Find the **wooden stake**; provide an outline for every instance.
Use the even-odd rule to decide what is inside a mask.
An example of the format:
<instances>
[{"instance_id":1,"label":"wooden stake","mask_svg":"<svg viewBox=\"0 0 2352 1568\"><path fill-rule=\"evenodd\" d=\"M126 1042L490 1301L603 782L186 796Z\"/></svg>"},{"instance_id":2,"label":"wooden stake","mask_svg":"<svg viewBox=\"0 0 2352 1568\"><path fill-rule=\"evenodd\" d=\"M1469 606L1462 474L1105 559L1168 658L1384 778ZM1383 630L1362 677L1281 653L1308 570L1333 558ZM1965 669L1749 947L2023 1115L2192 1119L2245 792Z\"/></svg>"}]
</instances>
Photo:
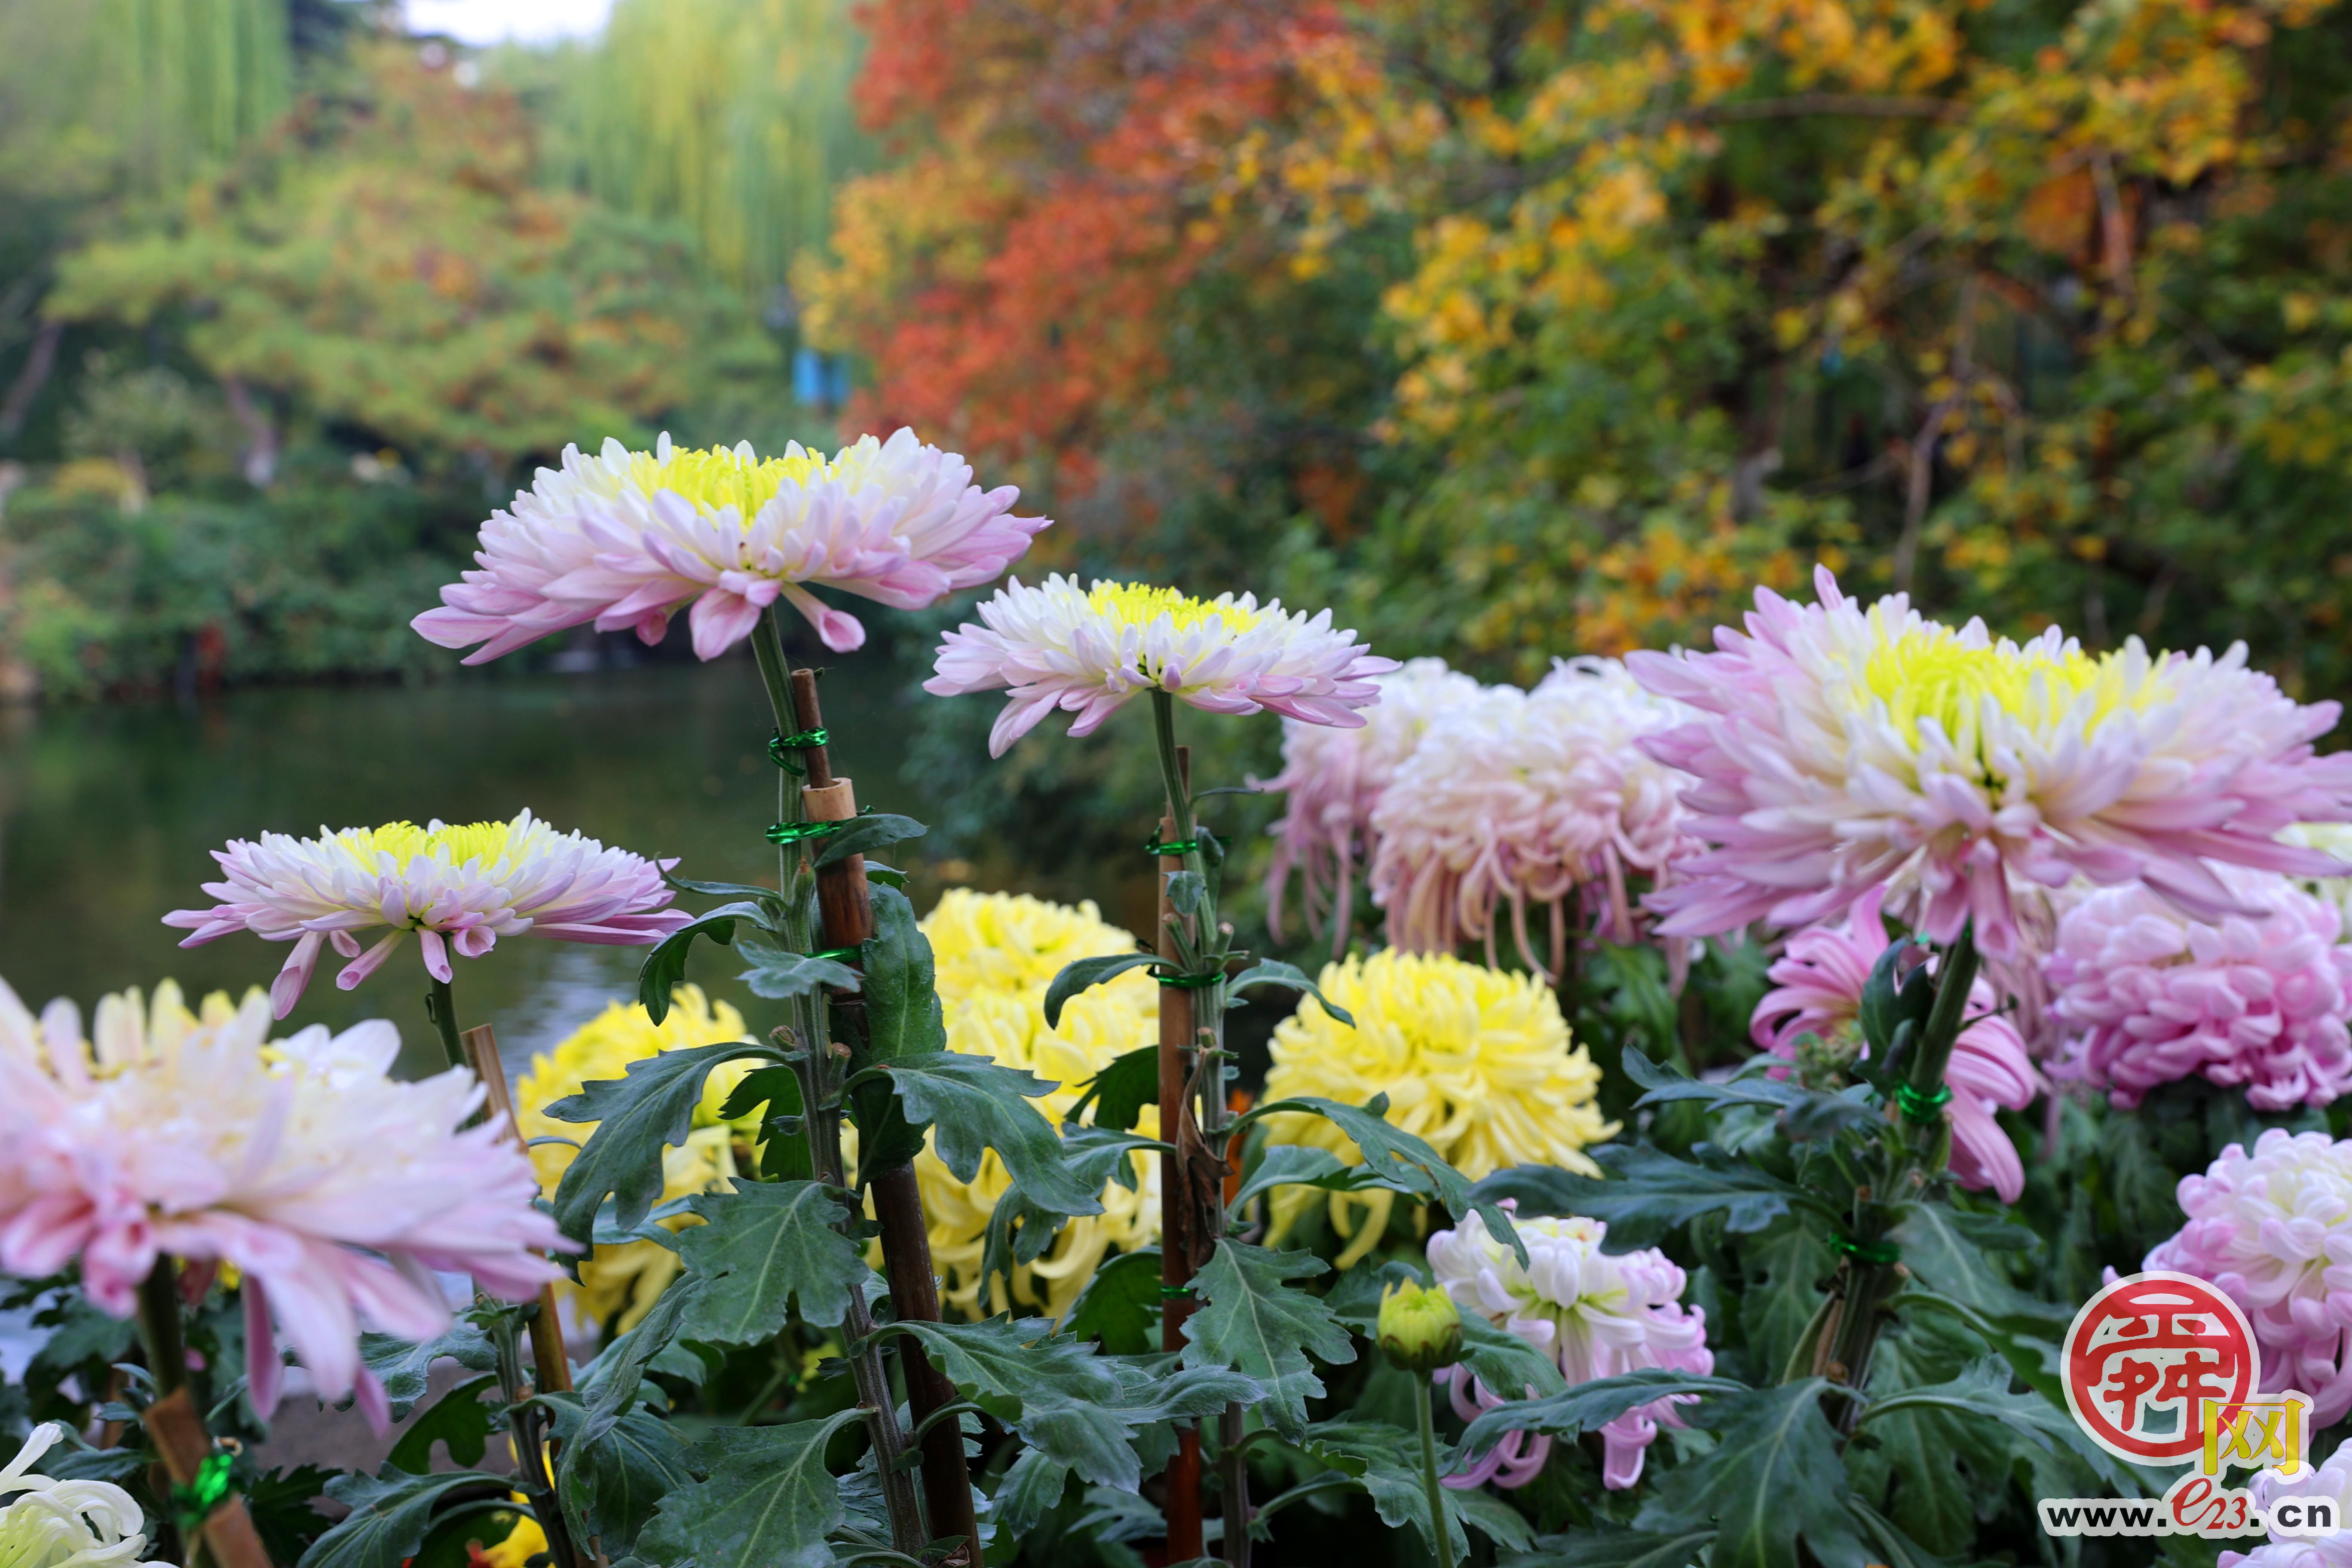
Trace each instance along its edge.
<instances>
[{"instance_id":1,"label":"wooden stake","mask_svg":"<svg viewBox=\"0 0 2352 1568\"><path fill-rule=\"evenodd\" d=\"M552 1284L541 1288L538 1314L530 1328L536 1388L539 1393L571 1392L573 1381ZM485 1024L463 1031L459 1039L470 1064L487 1090L489 1113L503 1121L511 1138L529 1153L512 1103L511 1094L492 1026Z\"/></svg>"},{"instance_id":2,"label":"wooden stake","mask_svg":"<svg viewBox=\"0 0 2352 1568\"><path fill-rule=\"evenodd\" d=\"M150 1405L142 1420L174 1488L192 1485L214 1446L187 1387L184 1384ZM197 1531L206 1552L224 1568L270 1568L269 1561L242 1498L232 1493L208 1514ZM190 1555L195 1543L189 1541Z\"/></svg>"},{"instance_id":3,"label":"wooden stake","mask_svg":"<svg viewBox=\"0 0 2352 1568\"><path fill-rule=\"evenodd\" d=\"M894 1309L899 1321L939 1322L941 1318L937 1278L918 1180L910 1163L903 1163L869 1178ZM963 1543L943 1560L942 1568L970 1568L980 1562L979 1533L961 1421L950 1418L932 1425L922 1439L921 1479L929 1530L933 1539L960 1536ZM870 889L862 855L849 855L816 870L821 938L826 948L856 948L874 933ZM799 748L806 773L803 799L811 821L846 821L857 816L852 780L834 775L826 746ZM953 1384L931 1363L918 1341L902 1335L897 1342L913 1422L918 1425L958 1397ZM790 674L795 721L803 732L824 728L814 670L800 668ZM852 992L835 995L834 1005L863 1041L864 999Z\"/></svg>"}]
</instances>

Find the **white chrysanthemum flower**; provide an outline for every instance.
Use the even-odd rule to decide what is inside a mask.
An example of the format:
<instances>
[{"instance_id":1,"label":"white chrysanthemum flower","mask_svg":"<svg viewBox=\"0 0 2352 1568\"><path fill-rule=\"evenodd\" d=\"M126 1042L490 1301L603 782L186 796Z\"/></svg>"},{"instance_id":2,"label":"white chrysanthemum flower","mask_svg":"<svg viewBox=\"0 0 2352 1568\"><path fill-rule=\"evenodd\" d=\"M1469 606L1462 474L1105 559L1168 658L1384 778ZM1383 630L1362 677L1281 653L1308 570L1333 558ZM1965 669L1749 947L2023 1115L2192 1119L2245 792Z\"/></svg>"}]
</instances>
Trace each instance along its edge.
<instances>
[{"instance_id":1,"label":"white chrysanthemum flower","mask_svg":"<svg viewBox=\"0 0 2352 1568\"><path fill-rule=\"evenodd\" d=\"M105 1481L53 1479L33 1472L30 1467L64 1436L58 1424L46 1423L35 1427L14 1459L0 1468L0 1568L107 1568L141 1563L146 1543L142 1509L122 1488Z\"/></svg>"},{"instance_id":2,"label":"white chrysanthemum flower","mask_svg":"<svg viewBox=\"0 0 2352 1568\"><path fill-rule=\"evenodd\" d=\"M442 591L445 606L415 616L414 629L447 648L482 643L464 662L480 663L592 620L599 630L635 629L647 644L662 639L670 616L689 601L695 653L709 660L748 635L761 612L781 598L803 614L836 652L860 647L866 636L859 621L816 600L808 585L826 585L894 607L911 610L1001 574L1049 520L1010 516L1017 489L979 489L969 463L900 429L884 443L867 435L828 459L789 442L783 456L761 459L747 442L730 448L677 449L664 434L652 452L633 452L611 438L593 459L567 446L561 470L540 469L532 489L483 524L478 569Z\"/></svg>"},{"instance_id":3,"label":"white chrysanthemum flower","mask_svg":"<svg viewBox=\"0 0 2352 1568\"><path fill-rule=\"evenodd\" d=\"M1307 917L1311 925L1332 911L1334 955L1345 952L1356 861L1372 857L1372 812L1400 765L1412 755L1433 721L1475 701L1483 689L1474 678L1451 669L1442 658L1410 659L1398 670L1375 679L1381 696L1360 727L1349 729L1285 720L1284 770L1262 787L1287 795L1286 815L1269 830L1276 841L1266 886L1269 925L1279 942L1284 895L1293 869L1300 872Z\"/></svg>"},{"instance_id":4,"label":"white chrysanthemum flower","mask_svg":"<svg viewBox=\"0 0 2352 1568\"><path fill-rule=\"evenodd\" d=\"M1475 1213L1454 1229L1433 1234L1426 1249L1434 1278L1464 1310L1478 1312L1558 1363L1570 1387L1647 1368L1663 1368L1704 1376L1714 1370L1703 1309L1680 1305L1686 1281L1684 1271L1655 1247L1613 1255L1602 1252L1607 1225L1587 1217L1515 1218L1514 1225L1529 1255L1527 1265L1491 1235ZM1661 1421L1675 1422L1672 1399L1633 1407L1602 1427L1605 1486L1622 1490L1637 1482ZM1456 1405L1476 1415L1466 1396L1466 1369L1455 1381ZM1517 1396L1520 1390L1496 1390L1496 1395Z\"/></svg>"},{"instance_id":5,"label":"white chrysanthemum flower","mask_svg":"<svg viewBox=\"0 0 2352 1568\"><path fill-rule=\"evenodd\" d=\"M526 1155L497 1124L467 1125L485 1094L472 1074L457 1068L416 1083L390 1077L401 1043L392 1025L372 1020L333 1037L321 1026L271 1043L269 1006L257 990L236 1009L208 999L202 1018L189 1013L168 981L144 1008L136 991L102 999L86 1045L77 1008L59 999L37 1021L0 982L0 1270L38 1279L78 1259L88 1298L104 1311L127 1318L159 1256L224 1260L241 1271L253 1404L265 1414L275 1405L282 1366L269 1347L274 1315L328 1399L359 1390L372 1415L383 1415L382 1392L364 1373L356 1347L362 1325L416 1341L433 1338L450 1320L434 1269L470 1274L480 1288L510 1300L527 1300L559 1273L533 1251L569 1246L533 1203L538 1187Z\"/></svg>"},{"instance_id":6,"label":"white chrysanthemum flower","mask_svg":"<svg viewBox=\"0 0 2352 1568\"><path fill-rule=\"evenodd\" d=\"M287 1017L312 976L323 942L351 961L337 976L338 987L351 990L376 970L410 930L418 933L428 972L445 982L453 978L448 949L469 958L487 953L500 936L530 936L602 944L648 945L689 921L688 914L667 908L673 896L660 877L668 867L574 833L560 834L525 810L511 821L420 827L405 822L332 832L322 826L318 839L268 833L214 852L227 879L202 889L219 901L213 909L173 910L163 922L194 931L180 945L190 948L240 931L296 944L270 991L277 1017ZM391 931L363 952L352 932L383 927Z\"/></svg>"},{"instance_id":7,"label":"white chrysanthemum flower","mask_svg":"<svg viewBox=\"0 0 2352 1568\"><path fill-rule=\"evenodd\" d=\"M1101 581L1082 591L1075 579L1056 574L1036 588L1013 580L978 609L985 626L968 623L945 637L925 690L940 697L1006 689L1011 698L991 731L991 754L1000 756L1055 707L1078 715L1069 733L1083 738L1139 691L1160 689L1203 711L1236 714L1271 710L1307 723L1355 728L1365 721L1359 710L1381 700L1373 677L1396 669L1395 661L1371 655L1349 631L1333 629L1328 609L1311 616L1283 612L1278 600L1261 607L1250 594L1202 602L1169 588Z\"/></svg>"},{"instance_id":8,"label":"white chrysanthemum flower","mask_svg":"<svg viewBox=\"0 0 2352 1568\"><path fill-rule=\"evenodd\" d=\"M1690 716L1679 704L1645 693L1615 659L1562 660L1536 689L1489 689L1435 718L1373 809L1373 899L1387 910L1391 941L1412 951L1450 952L1465 941L1485 940L1492 955L1497 907L1507 902L1519 952L1529 966L1556 975L1563 961L1568 916L1559 902L1579 889L1607 916L1614 941L1630 943L1638 932L1625 879L1631 870L1663 883L1671 861L1700 847L1687 836L1678 795L1688 777L1650 758L1638 744ZM1529 903L1550 904L1551 963L1542 963L1531 947L1527 921Z\"/></svg>"}]
</instances>

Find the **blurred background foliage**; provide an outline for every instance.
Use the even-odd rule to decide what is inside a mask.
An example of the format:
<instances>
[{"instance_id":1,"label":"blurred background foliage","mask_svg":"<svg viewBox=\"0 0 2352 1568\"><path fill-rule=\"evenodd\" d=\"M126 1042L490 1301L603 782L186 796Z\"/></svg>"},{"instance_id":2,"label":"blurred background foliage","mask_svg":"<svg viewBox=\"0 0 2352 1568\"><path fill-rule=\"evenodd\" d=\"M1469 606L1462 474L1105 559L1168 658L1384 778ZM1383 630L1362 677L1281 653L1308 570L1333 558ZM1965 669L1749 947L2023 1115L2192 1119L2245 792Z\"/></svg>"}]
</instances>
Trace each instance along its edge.
<instances>
[{"instance_id":1,"label":"blurred background foliage","mask_svg":"<svg viewBox=\"0 0 2352 1568\"><path fill-rule=\"evenodd\" d=\"M1024 572L1117 570L1335 605L1387 653L1439 654L1487 678L1534 679L1553 657L1696 638L1763 583L1800 589L1811 563L2021 635L2056 620L2093 647L2245 643L2302 696L2346 688L2352 601L2352 20L2326 0L619 0L601 38L477 52L404 31L397 6L341 0L26 0L0 23L0 687L60 695L445 667L404 625L460 563L486 510L571 439L822 440L908 422L1060 520ZM1114 773L1122 747L1037 748L992 770L979 747L985 704L922 703L912 744L924 776L972 786L944 841L978 858L1044 824L1072 866L1127 848L1154 783ZM1272 771L1270 726L1205 757L1222 783ZM891 628L911 676L935 616Z\"/></svg>"}]
</instances>

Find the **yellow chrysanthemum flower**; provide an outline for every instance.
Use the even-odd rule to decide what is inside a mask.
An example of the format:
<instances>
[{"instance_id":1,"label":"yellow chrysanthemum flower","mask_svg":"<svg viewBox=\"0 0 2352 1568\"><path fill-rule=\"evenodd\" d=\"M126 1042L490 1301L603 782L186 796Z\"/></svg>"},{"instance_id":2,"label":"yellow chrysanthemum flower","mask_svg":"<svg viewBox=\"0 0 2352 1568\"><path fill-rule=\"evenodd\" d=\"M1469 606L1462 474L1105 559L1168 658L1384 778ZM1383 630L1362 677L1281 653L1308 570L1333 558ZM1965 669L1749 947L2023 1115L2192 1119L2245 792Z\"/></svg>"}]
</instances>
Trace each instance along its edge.
<instances>
[{"instance_id":1,"label":"yellow chrysanthemum flower","mask_svg":"<svg viewBox=\"0 0 2352 1568\"><path fill-rule=\"evenodd\" d=\"M1274 1031L1267 1099L1310 1095L1359 1106L1385 1092L1390 1122L1422 1138L1458 1170L1475 1180L1517 1163L1549 1164L1596 1176L1600 1170L1581 1150L1616 1134L1593 1103L1601 1076L1581 1046L1573 1045L1554 994L1536 977L1484 968L1444 954L1413 954L1390 950L1326 966L1318 978L1322 992L1357 1020L1352 1028L1337 1021L1310 996ZM1386 1228L1395 1194L1329 1194L1333 1226L1349 1242L1339 1265L1349 1268L1373 1250ZM1269 1141L1325 1147L1354 1164L1362 1159L1353 1142L1320 1116L1280 1115L1266 1119ZM1292 1185L1274 1194L1274 1235L1278 1240L1321 1195Z\"/></svg>"},{"instance_id":2,"label":"yellow chrysanthemum flower","mask_svg":"<svg viewBox=\"0 0 2352 1568\"><path fill-rule=\"evenodd\" d=\"M1103 921L1090 900L1073 909L1030 897L950 889L920 924L933 948L950 1048L1029 1070L1061 1087L1033 1103L1057 1123L1082 1094L1085 1083L1119 1056L1158 1041L1158 987L1137 971L1083 994L1065 1007L1058 1029L1045 1028L1042 999L1054 976L1073 959L1132 952L1133 935ZM1069 1221L1045 1257L1014 1270L1010 1302L1000 1280L984 1308L980 1296L986 1225L1011 1180L992 1151L971 1184L958 1182L928 1144L914 1163L923 1195L934 1259L950 1305L975 1319L1016 1304L1062 1317L1108 1255L1156 1243L1160 1219L1158 1162L1151 1154L1136 1155L1138 1187L1106 1186L1103 1213ZM1138 1131L1156 1137L1156 1113L1148 1108Z\"/></svg>"},{"instance_id":3,"label":"yellow chrysanthemum flower","mask_svg":"<svg viewBox=\"0 0 2352 1568\"><path fill-rule=\"evenodd\" d=\"M558 1121L545 1114L547 1106L580 1090L585 1081L623 1079L630 1063L669 1050L747 1038L744 1019L731 1005L710 1002L698 986L678 986L668 1016L656 1026L640 1005L610 1003L602 1014L562 1041L552 1054L541 1053L516 1086L517 1117L526 1138L551 1136L584 1142L593 1125ZM602 1327L618 1315L618 1330L633 1328L682 1267L676 1254L649 1240L600 1247L580 1266L580 1285L561 1288L585 1326ZM709 1075L686 1144L664 1150L665 1202L698 1193L727 1190L738 1171L738 1140L749 1142L757 1131L757 1116L728 1124L717 1112L754 1062L726 1063ZM541 1144L530 1152L544 1191L551 1194L576 1152L561 1144ZM683 1215L663 1222L674 1230L692 1221Z\"/></svg>"}]
</instances>

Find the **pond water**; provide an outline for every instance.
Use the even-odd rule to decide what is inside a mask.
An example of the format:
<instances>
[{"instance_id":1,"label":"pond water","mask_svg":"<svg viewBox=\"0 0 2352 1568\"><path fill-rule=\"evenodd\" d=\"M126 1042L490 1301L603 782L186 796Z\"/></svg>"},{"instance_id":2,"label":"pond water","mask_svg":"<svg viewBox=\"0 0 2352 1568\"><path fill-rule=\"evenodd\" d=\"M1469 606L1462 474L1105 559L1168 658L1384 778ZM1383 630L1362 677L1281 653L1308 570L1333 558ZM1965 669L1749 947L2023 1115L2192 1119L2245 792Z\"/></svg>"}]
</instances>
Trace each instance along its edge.
<instances>
[{"instance_id":1,"label":"pond water","mask_svg":"<svg viewBox=\"0 0 2352 1568\"><path fill-rule=\"evenodd\" d=\"M776 773L763 748L772 724L751 659L733 657L708 666L677 663L570 675L472 674L425 685L239 689L193 702L0 710L0 974L36 1010L50 996L69 995L87 1008L101 994L172 976L192 995L268 984L289 949L242 933L184 951L163 914L205 902L198 885L217 874L209 851L267 829L298 834L396 820L506 818L525 805L548 822L646 855L679 858L681 876L773 883L775 856L761 832L774 817ZM631 997L641 950L509 938L482 959L457 961L457 999L464 1023L493 1023L510 1069L518 1070L613 998ZM860 804L928 818L930 802L904 778L905 679L880 657L835 664L823 682L836 771L858 780ZM353 993L337 991L330 952L286 1028L386 1016L401 1029L407 1070L432 1070L442 1058L421 1004L426 981L412 942ZM899 856L919 909L971 871L906 845ZM725 955L700 947L691 978L744 1005Z\"/></svg>"}]
</instances>

